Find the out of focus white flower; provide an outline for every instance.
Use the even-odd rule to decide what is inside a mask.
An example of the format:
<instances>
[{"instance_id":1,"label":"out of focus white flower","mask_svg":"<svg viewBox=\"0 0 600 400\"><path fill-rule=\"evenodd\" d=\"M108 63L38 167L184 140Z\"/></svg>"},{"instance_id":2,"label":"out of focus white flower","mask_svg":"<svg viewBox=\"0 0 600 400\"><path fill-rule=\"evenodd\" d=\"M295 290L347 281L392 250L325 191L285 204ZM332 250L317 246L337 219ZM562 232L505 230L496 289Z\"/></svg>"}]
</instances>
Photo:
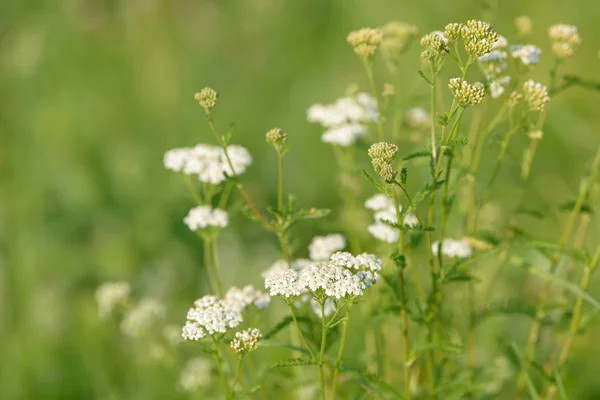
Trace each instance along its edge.
<instances>
[{"instance_id":1,"label":"out of focus white flower","mask_svg":"<svg viewBox=\"0 0 600 400\"><path fill-rule=\"evenodd\" d=\"M560 58L568 58L572 56L577 48L581 43L581 38L578 33L577 27L571 25L561 24L557 24L552 26L547 30L552 44L552 51Z\"/></svg>"},{"instance_id":2,"label":"out of focus white flower","mask_svg":"<svg viewBox=\"0 0 600 400\"><path fill-rule=\"evenodd\" d=\"M444 239L441 248L442 254L448 257L457 258L467 258L472 255L473 249L471 245L468 240L464 239L457 240L451 239ZM434 255L437 257L440 243L441 242L437 241L432 244L432 250Z\"/></svg>"},{"instance_id":3,"label":"out of focus white flower","mask_svg":"<svg viewBox=\"0 0 600 400\"><path fill-rule=\"evenodd\" d=\"M260 339L262 336L261 332L255 328L250 328L240 332L236 332L235 337L231 342L230 347L238 354L245 354L252 351L256 350L258 346Z\"/></svg>"},{"instance_id":4,"label":"out of focus white flower","mask_svg":"<svg viewBox=\"0 0 600 400\"><path fill-rule=\"evenodd\" d=\"M243 321L241 311L234 305L228 301L224 300L220 300L215 296L204 296L194 302L194 307L189 310L187 314L187 321L182 330L182 337L187 340L197 340L201 339L207 335L212 335L216 333L226 333L229 328L234 328Z\"/></svg>"},{"instance_id":5,"label":"out of focus white flower","mask_svg":"<svg viewBox=\"0 0 600 400\"><path fill-rule=\"evenodd\" d=\"M326 129L321 138L322 142L334 144L344 147L352 146L358 138L366 134L367 130L366 124L377 121L379 117L376 100L370 95L366 93L358 93L357 95L344 97L337 99L335 103L324 105L320 104L316 104L310 107L307 112L307 118L309 122L318 123Z\"/></svg>"},{"instance_id":6,"label":"out of focus white flower","mask_svg":"<svg viewBox=\"0 0 600 400\"><path fill-rule=\"evenodd\" d=\"M128 336L137 337L142 335L154 325L156 321L164 317L166 310L163 304L151 298L145 298L141 300L125 314L120 326L122 332Z\"/></svg>"},{"instance_id":7,"label":"out of focus white flower","mask_svg":"<svg viewBox=\"0 0 600 400\"><path fill-rule=\"evenodd\" d=\"M375 222L377 223L371 225L367 228L369 233L379 240L389 243L394 243L398 242L399 238L399 229L391 227L391 226L384 224L380 222Z\"/></svg>"},{"instance_id":8,"label":"out of focus white flower","mask_svg":"<svg viewBox=\"0 0 600 400\"><path fill-rule=\"evenodd\" d=\"M406 118L406 124L409 128L417 130L428 130L431 126L431 115L424 108L420 107L414 107L407 110L405 118Z\"/></svg>"},{"instance_id":9,"label":"out of focus white flower","mask_svg":"<svg viewBox=\"0 0 600 400\"><path fill-rule=\"evenodd\" d=\"M491 82L489 87L490 91L490 94L492 98L497 98L501 96L505 91L505 88L509 85L510 81L510 76L503 76L505 77L498 78Z\"/></svg>"},{"instance_id":10,"label":"out of focus white flower","mask_svg":"<svg viewBox=\"0 0 600 400\"><path fill-rule=\"evenodd\" d=\"M520 59L523 64L528 65L533 65L539 63L540 57L542 51L537 47L533 45L514 45L510 47L511 57Z\"/></svg>"},{"instance_id":11,"label":"out of focus white flower","mask_svg":"<svg viewBox=\"0 0 600 400\"><path fill-rule=\"evenodd\" d=\"M95 295L100 317L104 318L110 315L116 306L123 303L128 299L130 291L130 285L126 282L121 281L119 282L106 282L97 288Z\"/></svg>"},{"instance_id":12,"label":"out of focus white flower","mask_svg":"<svg viewBox=\"0 0 600 400\"><path fill-rule=\"evenodd\" d=\"M325 236L317 236L313 238L309 246L309 256L311 259L316 261L321 260L327 260L331 255L337 251L344 249L346 246L346 240L344 236L340 234L332 234Z\"/></svg>"},{"instance_id":13,"label":"out of focus white flower","mask_svg":"<svg viewBox=\"0 0 600 400\"><path fill-rule=\"evenodd\" d=\"M369 198L365 202L365 207L370 210L377 211L394 206L393 202L391 198L383 194L376 194Z\"/></svg>"},{"instance_id":14,"label":"out of focus white flower","mask_svg":"<svg viewBox=\"0 0 600 400\"><path fill-rule=\"evenodd\" d=\"M224 301L227 302L229 307L236 309L242 312L251 304L255 305L259 309L266 308L270 302L270 296L262 291L255 289L253 285L248 285L241 289L236 287L230 287L224 297Z\"/></svg>"},{"instance_id":15,"label":"out of focus white flower","mask_svg":"<svg viewBox=\"0 0 600 400\"><path fill-rule=\"evenodd\" d=\"M226 178L225 174L232 176L239 175L244 172L252 162L252 158L249 152L244 147L236 145L231 145L227 147L228 160L224 150L220 147L203 144L199 144L192 148L178 148L167 151L164 157L164 164L165 168L188 175L196 175L200 181L207 183L216 184L222 183Z\"/></svg>"},{"instance_id":16,"label":"out of focus white flower","mask_svg":"<svg viewBox=\"0 0 600 400\"><path fill-rule=\"evenodd\" d=\"M209 385L211 380L212 362L200 357L188 360L182 369L181 372L178 384L181 389L185 391L192 392L202 387L205 387Z\"/></svg>"},{"instance_id":17,"label":"out of focus white flower","mask_svg":"<svg viewBox=\"0 0 600 400\"><path fill-rule=\"evenodd\" d=\"M419 225L419 221L416 215L411 213L407 213L404 218L403 223L406 226L413 228Z\"/></svg>"},{"instance_id":18,"label":"out of focus white flower","mask_svg":"<svg viewBox=\"0 0 600 400\"><path fill-rule=\"evenodd\" d=\"M201 205L191 209L188 214L184 219L184 223L193 231L210 227L222 228L228 226L228 213L224 210L217 208L214 209L209 206Z\"/></svg>"}]
</instances>

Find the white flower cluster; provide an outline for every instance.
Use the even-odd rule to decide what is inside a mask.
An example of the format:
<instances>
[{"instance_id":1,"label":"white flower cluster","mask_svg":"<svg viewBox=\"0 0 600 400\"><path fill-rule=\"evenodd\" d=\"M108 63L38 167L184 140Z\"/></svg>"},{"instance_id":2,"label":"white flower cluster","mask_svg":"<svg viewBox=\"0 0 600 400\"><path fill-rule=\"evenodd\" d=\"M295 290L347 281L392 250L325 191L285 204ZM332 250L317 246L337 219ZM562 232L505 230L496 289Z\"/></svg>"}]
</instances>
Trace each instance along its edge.
<instances>
[{"instance_id":1,"label":"white flower cluster","mask_svg":"<svg viewBox=\"0 0 600 400\"><path fill-rule=\"evenodd\" d=\"M321 104L316 104L310 107L307 112L307 118L309 122L318 123L327 129L323 134L321 138L322 142L348 147L355 143L357 139L367 133L367 128L366 124L377 121L379 117L376 100L370 95L366 93L358 93L357 95L339 98L335 103L323 105Z\"/></svg>"},{"instance_id":2,"label":"white flower cluster","mask_svg":"<svg viewBox=\"0 0 600 400\"><path fill-rule=\"evenodd\" d=\"M100 317L105 318L110 315L116 306L123 303L128 299L130 291L130 285L126 282L121 281L117 282L106 282L97 288L95 295L96 300Z\"/></svg>"},{"instance_id":3,"label":"white flower cluster","mask_svg":"<svg viewBox=\"0 0 600 400\"><path fill-rule=\"evenodd\" d=\"M367 229L369 233L379 240L390 243L396 243L399 239L400 232L398 228L393 227L381 221L386 221L394 224L398 224L398 220L394 204L391 198L382 194L377 194L366 200L365 205L366 208L374 211L374 215L375 223L370 225ZM404 216L403 223L405 226L414 227L419 224L418 218L413 213L409 213ZM402 211L401 205L399 210Z\"/></svg>"},{"instance_id":4,"label":"white flower cluster","mask_svg":"<svg viewBox=\"0 0 600 400\"><path fill-rule=\"evenodd\" d=\"M154 299L148 298L144 298L125 314L120 326L122 332L128 336L137 337L141 336L146 331L155 323L157 319L164 317L166 310L164 305Z\"/></svg>"},{"instance_id":5,"label":"white flower cluster","mask_svg":"<svg viewBox=\"0 0 600 400\"><path fill-rule=\"evenodd\" d=\"M242 288L233 287L229 288L225 295L224 300L232 309L236 309L242 312L250 305L254 305L258 309L263 309L269 306L271 300L270 296L266 293L256 289L253 285L247 285Z\"/></svg>"},{"instance_id":6,"label":"white flower cluster","mask_svg":"<svg viewBox=\"0 0 600 400\"><path fill-rule=\"evenodd\" d=\"M216 333L226 333L229 328L233 328L237 326L243 321L241 311L229 302L225 300L220 300L215 296L208 295L201 298L194 302L194 307L188 311L186 324L182 329L182 337L187 340L199 340L208 335L212 335Z\"/></svg>"},{"instance_id":7,"label":"white flower cluster","mask_svg":"<svg viewBox=\"0 0 600 400\"><path fill-rule=\"evenodd\" d=\"M340 234L332 234L325 236L317 236L313 238L308 248L310 259L314 261L328 260L334 252L342 250L346 247L346 240L344 236Z\"/></svg>"},{"instance_id":8,"label":"white flower cluster","mask_svg":"<svg viewBox=\"0 0 600 400\"><path fill-rule=\"evenodd\" d=\"M492 51L482 56L478 57L479 62L483 64L486 74L498 74L502 72L507 66L506 60L507 58L507 51L508 43L505 37L500 35L498 39L492 46Z\"/></svg>"},{"instance_id":9,"label":"white flower cluster","mask_svg":"<svg viewBox=\"0 0 600 400\"><path fill-rule=\"evenodd\" d=\"M213 209L212 207L205 205L200 205L192 208L184 219L184 223L188 226L190 230L195 231L199 229L203 229L210 227L222 228L228 226L228 213L224 210L217 208Z\"/></svg>"},{"instance_id":10,"label":"white flower cluster","mask_svg":"<svg viewBox=\"0 0 600 400\"><path fill-rule=\"evenodd\" d=\"M448 257L457 258L467 258L472 255L473 249L471 245L468 240L464 239L459 240L449 239L444 239L441 248L442 254ZM436 256L440 253L438 253L440 243L441 242L437 241L432 244L432 250L434 255Z\"/></svg>"},{"instance_id":11,"label":"white flower cluster","mask_svg":"<svg viewBox=\"0 0 600 400\"><path fill-rule=\"evenodd\" d=\"M205 387L210 384L211 378L212 364L207 360L199 357L188 360L182 369L178 384L181 389L185 391L191 392L195 391L201 387Z\"/></svg>"},{"instance_id":12,"label":"white flower cluster","mask_svg":"<svg viewBox=\"0 0 600 400\"><path fill-rule=\"evenodd\" d=\"M416 130L428 130L431 126L431 115L424 108L420 107L414 107L407 110L405 117L406 125L410 128Z\"/></svg>"},{"instance_id":13,"label":"white flower cluster","mask_svg":"<svg viewBox=\"0 0 600 400\"><path fill-rule=\"evenodd\" d=\"M239 332L236 332L235 337L231 342L230 347L238 354L245 354L249 352L257 349L259 341L262 336L261 332L255 328L250 328Z\"/></svg>"},{"instance_id":14,"label":"white flower cluster","mask_svg":"<svg viewBox=\"0 0 600 400\"><path fill-rule=\"evenodd\" d=\"M376 271L382 269L382 261L374 255L362 254L356 257L346 252L338 252L333 254L328 262L320 262L308 265L299 272L290 269L270 275L265 281L265 288L269 289L271 296L281 295L287 298L299 295L307 291L314 293L318 291L323 293L328 297L334 297L338 299L345 297L361 296L364 290L378 282L380 278Z\"/></svg>"},{"instance_id":15,"label":"white flower cluster","mask_svg":"<svg viewBox=\"0 0 600 400\"><path fill-rule=\"evenodd\" d=\"M264 279L273 274L273 273L282 272L289 268L288 262L284 259L280 259L275 262L268 268L261 273L261 277ZM306 266L312 263L314 260L300 258L292 261L292 265L291 266L295 271L299 271Z\"/></svg>"},{"instance_id":16,"label":"white flower cluster","mask_svg":"<svg viewBox=\"0 0 600 400\"><path fill-rule=\"evenodd\" d=\"M226 179L225 174L232 176L242 174L252 162L252 158L249 152L244 147L237 145L231 145L227 147L227 153L233 167L233 171L227 159L224 150L220 147L203 144L199 144L192 148L178 148L167 151L164 156L164 164L165 168L178 172L182 172L187 175L194 175L198 176L199 180L206 183L217 184L222 183Z\"/></svg>"},{"instance_id":17,"label":"white flower cluster","mask_svg":"<svg viewBox=\"0 0 600 400\"><path fill-rule=\"evenodd\" d=\"M519 59L525 65L534 65L539 63L542 50L537 47L533 45L514 45L510 47L511 57Z\"/></svg>"}]
</instances>

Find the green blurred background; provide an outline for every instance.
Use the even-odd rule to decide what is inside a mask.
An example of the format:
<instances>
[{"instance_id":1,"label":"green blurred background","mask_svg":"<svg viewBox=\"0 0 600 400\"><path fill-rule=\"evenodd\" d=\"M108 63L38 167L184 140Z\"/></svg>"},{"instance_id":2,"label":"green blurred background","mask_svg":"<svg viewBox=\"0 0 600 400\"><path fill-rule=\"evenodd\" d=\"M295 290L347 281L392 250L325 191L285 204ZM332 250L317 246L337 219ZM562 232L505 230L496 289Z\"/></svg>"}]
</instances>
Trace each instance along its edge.
<instances>
[{"instance_id":1,"label":"green blurred background","mask_svg":"<svg viewBox=\"0 0 600 400\"><path fill-rule=\"evenodd\" d=\"M304 223L299 230L299 256L312 236L336 229L338 197L335 161L330 147L319 142L320 128L305 121L305 110L314 102L328 102L343 94L348 83L357 82L366 88L362 67L344 40L349 30L399 20L416 24L422 33L490 12L494 5L472 1L301 0L297 1L258 0L216 1L190 0L75 0L49 1L5 0L0 3L0 399L184 398L188 395L176 391L177 368L145 364L127 355L133 343L122 338L115 327L98 318L92 292L105 280L131 281L136 297L152 296L168 304L167 320L180 324L188 304L201 294L201 244L181 221L192 204L179 177L163 168L162 157L166 149L213 141L193 93L208 85L220 93L215 119L222 129L234 120L238 124L234 142L247 146L255 161L243 178L260 207L275 203L274 153L264 144L264 132L277 125L288 133L291 150L286 160L286 183L301 205L334 208L334 214L322 223ZM534 165L530 193L532 206L549 209L572 198L600 138L599 94L576 88L552 101L545 131ZM599 79L600 4L597 0L559 1L500 1L491 14L497 31L508 36L515 32L513 18L528 14L535 22L532 42L543 48L545 64L533 74L545 82L550 64L546 27L561 22L577 25L584 42L565 71ZM276 242L238 212L223 235L222 262L226 284L262 284L258 273L278 257ZM590 339L575 346L576 369L569 369L569 389L576 398L600 399L597 369L600 358L600 341ZM558 218L552 217L545 221L531 221L530 229L549 241L559 237ZM419 46L410 48L403 70L407 87L417 80ZM519 175L515 162L502 173L499 192L509 197ZM587 247L599 242L599 222L594 219ZM523 328L505 327L523 338L528 325L520 318Z\"/></svg>"}]
</instances>

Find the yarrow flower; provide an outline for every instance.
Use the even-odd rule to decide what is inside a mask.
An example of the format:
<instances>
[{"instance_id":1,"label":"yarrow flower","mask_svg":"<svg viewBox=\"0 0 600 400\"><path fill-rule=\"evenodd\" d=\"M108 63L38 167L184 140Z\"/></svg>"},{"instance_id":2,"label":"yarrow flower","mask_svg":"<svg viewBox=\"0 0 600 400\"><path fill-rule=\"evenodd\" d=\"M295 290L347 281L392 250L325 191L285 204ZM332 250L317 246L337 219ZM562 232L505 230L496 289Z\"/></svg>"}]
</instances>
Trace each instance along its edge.
<instances>
[{"instance_id":1,"label":"yarrow flower","mask_svg":"<svg viewBox=\"0 0 600 400\"><path fill-rule=\"evenodd\" d=\"M331 234L326 236L317 236L313 238L308 248L309 250L309 255L310 259L315 261L326 260L334 253L343 249L346 247L346 240L344 236L340 234Z\"/></svg>"},{"instance_id":2,"label":"yarrow flower","mask_svg":"<svg viewBox=\"0 0 600 400\"><path fill-rule=\"evenodd\" d=\"M106 282L97 288L95 294L96 301L98 305L98 309L100 317L105 318L111 314L115 308L117 306L126 302L129 297L130 289L129 283L121 281L119 282Z\"/></svg>"},{"instance_id":3,"label":"yarrow flower","mask_svg":"<svg viewBox=\"0 0 600 400\"><path fill-rule=\"evenodd\" d=\"M394 21L387 24L382 28L383 34L383 39L381 45L382 51L389 61L396 65L399 63L399 57L408 47L419 31L416 26L405 22L398 22Z\"/></svg>"},{"instance_id":4,"label":"yarrow flower","mask_svg":"<svg viewBox=\"0 0 600 400\"><path fill-rule=\"evenodd\" d=\"M223 301L227 303L228 307L238 310L240 312L244 312L248 306L253 305L258 309L265 309L270 303L270 297L268 294L256 289L253 285L247 285L241 289L234 286L229 288L226 293Z\"/></svg>"},{"instance_id":5,"label":"yarrow flower","mask_svg":"<svg viewBox=\"0 0 600 400\"><path fill-rule=\"evenodd\" d=\"M533 45L514 45L510 46L510 50L512 58L518 58L525 65L533 65L538 64L540 60L540 56L542 52L539 48Z\"/></svg>"},{"instance_id":6,"label":"yarrow flower","mask_svg":"<svg viewBox=\"0 0 600 400\"><path fill-rule=\"evenodd\" d=\"M485 74L488 79L492 79L506 69L508 65L506 61L507 57L507 52L508 42L503 36L499 35L498 39L492 46L492 51L482 56L478 57L478 61L482 67Z\"/></svg>"},{"instance_id":7,"label":"yarrow flower","mask_svg":"<svg viewBox=\"0 0 600 400\"><path fill-rule=\"evenodd\" d=\"M465 80L461 78L454 78L450 80L449 87L458 103L464 107L464 106L472 104L479 104L483 99L485 95L485 90L483 84L477 82L471 85Z\"/></svg>"},{"instance_id":8,"label":"yarrow flower","mask_svg":"<svg viewBox=\"0 0 600 400\"><path fill-rule=\"evenodd\" d=\"M376 122L379 117L376 100L370 95L366 93L361 92L352 96L348 96L337 99L335 103L323 105L321 104L316 104L310 107L307 112L307 118L309 122L318 123L327 129L323 134L321 138L322 142L339 145L343 147L347 147L352 145L356 142L358 138L364 136L368 131L366 124Z\"/></svg>"},{"instance_id":9,"label":"yarrow flower","mask_svg":"<svg viewBox=\"0 0 600 400\"><path fill-rule=\"evenodd\" d=\"M209 386L211 379L212 364L208 360L198 357L188 360L182 369L178 384L181 389L185 391L191 392L195 391L201 387Z\"/></svg>"},{"instance_id":10,"label":"yarrow flower","mask_svg":"<svg viewBox=\"0 0 600 400\"><path fill-rule=\"evenodd\" d=\"M389 225L386 223L398 224L398 220L395 206L390 198L381 194L374 196L368 200L365 206L375 211L374 215L375 223L367 227L368 232L378 240L389 243L394 243L398 242L400 231L398 228ZM408 213L404 216L403 225L413 228L419 225L419 221L416 215ZM400 211L402 211L402 206L400 206ZM384 196L386 200L383 199Z\"/></svg>"},{"instance_id":11,"label":"yarrow flower","mask_svg":"<svg viewBox=\"0 0 600 400\"><path fill-rule=\"evenodd\" d=\"M464 239L459 240L449 239L444 239L441 248L442 254L448 257L457 258L467 258L471 256L473 251L472 247L468 240ZM432 244L432 252L436 257L439 253L439 248L441 242L437 241Z\"/></svg>"},{"instance_id":12,"label":"yarrow flower","mask_svg":"<svg viewBox=\"0 0 600 400\"><path fill-rule=\"evenodd\" d=\"M528 36L532 33L533 29L533 23L530 17L526 16L519 16L515 18L514 22L518 32L520 36L525 37L523 36Z\"/></svg>"},{"instance_id":13,"label":"yarrow flower","mask_svg":"<svg viewBox=\"0 0 600 400\"><path fill-rule=\"evenodd\" d=\"M228 329L237 327L243 321L241 311L233 302L225 300L220 300L215 296L204 296L194 302L194 307L190 308L187 314L186 323L182 330L182 337L187 340L199 340L208 335L212 335L216 333L226 333Z\"/></svg>"},{"instance_id":14,"label":"yarrow flower","mask_svg":"<svg viewBox=\"0 0 600 400\"><path fill-rule=\"evenodd\" d=\"M176 172L181 172L187 175L196 175L201 182L215 184L219 184L225 181L226 175L233 176L242 174L252 162L252 158L249 153L244 147L236 145L231 145L227 147L227 154L231 162L231 166L222 147L200 144L192 148L178 148L167 151L164 156L164 164L165 168Z\"/></svg>"},{"instance_id":15,"label":"yarrow flower","mask_svg":"<svg viewBox=\"0 0 600 400\"><path fill-rule=\"evenodd\" d=\"M216 91L208 87L204 87L200 92L196 93L194 97L199 103L202 108L208 113L216 104L217 98L218 96Z\"/></svg>"},{"instance_id":16,"label":"yarrow flower","mask_svg":"<svg viewBox=\"0 0 600 400\"><path fill-rule=\"evenodd\" d=\"M368 151L368 155L372 160L372 165L374 169L384 180L389 181L393 180L396 174L393 168L392 162L396 155L398 149L396 145L384 142L378 142L371 145Z\"/></svg>"},{"instance_id":17,"label":"yarrow flower","mask_svg":"<svg viewBox=\"0 0 600 400\"><path fill-rule=\"evenodd\" d=\"M359 30L350 32L347 38L348 43L353 47L355 53L360 57L364 59L372 59L374 56L376 51L383 39L383 34L381 30L369 28L363 28Z\"/></svg>"},{"instance_id":18,"label":"yarrow flower","mask_svg":"<svg viewBox=\"0 0 600 400\"><path fill-rule=\"evenodd\" d=\"M372 196L365 201L365 208L375 211L383 210L390 207L394 207L393 201L390 197L380 193Z\"/></svg>"},{"instance_id":19,"label":"yarrow flower","mask_svg":"<svg viewBox=\"0 0 600 400\"><path fill-rule=\"evenodd\" d=\"M503 76L505 77L498 78L491 82L489 86L490 93L491 97L495 99L499 97L505 92L505 88L510 84L510 76Z\"/></svg>"},{"instance_id":20,"label":"yarrow flower","mask_svg":"<svg viewBox=\"0 0 600 400\"><path fill-rule=\"evenodd\" d=\"M287 261L283 259L280 259L275 262L268 268L261 273L261 278L265 279L273 273L282 272L290 268L290 267ZM291 268L298 271L305 267L313 262L313 260L300 258L293 260L291 264Z\"/></svg>"},{"instance_id":21,"label":"yarrow flower","mask_svg":"<svg viewBox=\"0 0 600 400\"><path fill-rule=\"evenodd\" d=\"M407 110L405 117L406 124L409 128L417 130L422 130L424 131L430 129L431 125L431 117L429 113L424 108L420 107L414 107Z\"/></svg>"},{"instance_id":22,"label":"yarrow flower","mask_svg":"<svg viewBox=\"0 0 600 400\"><path fill-rule=\"evenodd\" d=\"M256 350L258 347L259 341L262 336L261 332L255 328L251 328L238 332L236 332L235 337L231 342L230 347L238 354L243 355L249 352Z\"/></svg>"},{"instance_id":23,"label":"yarrow flower","mask_svg":"<svg viewBox=\"0 0 600 400\"><path fill-rule=\"evenodd\" d=\"M531 111L544 112L546 104L550 101L550 97L548 95L547 87L543 85L532 80L529 80L524 83L523 88L523 95L524 99L527 103L528 107Z\"/></svg>"},{"instance_id":24,"label":"yarrow flower","mask_svg":"<svg viewBox=\"0 0 600 400\"><path fill-rule=\"evenodd\" d=\"M464 42L466 51L476 57L479 57L491 52L493 48L494 43L499 39L499 35L494 31L491 25L485 22L477 20L469 20L466 24L461 26L461 35Z\"/></svg>"},{"instance_id":25,"label":"yarrow flower","mask_svg":"<svg viewBox=\"0 0 600 400\"><path fill-rule=\"evenodd\" d=\"M443 32L439 31L434 31L427 34L421 38L420 43L424 49L421 53L421 58L434 62L442 58L448 51L448 40L445 36Z\"/></svg>"},{"instance_id":26,"label":"yarrow flower","mask_svg":"<svg viewBox=\"0 0 600 400\"><path fill-rule=\"evenodd\" d=\"M165 306L156 300L149 298L144 298L126 313L124 318L121 323L120 327L122 332L128 336L137 337L141 336L155 324L156 320L164 317L166 310Z\"/></svg>"},{"instance_id":27,"label":"yarrow flower","mask_svg":"<svg viewBox=\"0 0 600 400\"><path fill-rule=\"evenodd\" d=\"M557 24L552 26L547 30L552 44L552 49L556 56L563 59L571 57L582 41L575 26L563 24Z\"/></svg>"},{"instance_id":28,"label":"yarrow flower","mask_svg":"<svg viewBox=\"0 0 600 400\"><path fill-rule=\"evenodd\" d=\"M376 271L382 268L382 261L374 255L362 254L356 257L346 252L337 252L326 262L320 262L308 265L298 273L292 269L270 275L265 281L265 287L271 291L271 296L279 295L288 298L309 291L319 298L318 296L332 297L338 299L359 296L363 295L365 289L375 284L380 278Z\"/></svg>"},{"instance_id":29,"label":"yarrow flower","mask_svg":"<svg viewBox=\"0 0 600 400\"><path fill-rule=\"evenodd\" d=\"M188 214L184 219L184 223L188 226L190 230L194 231L211 227L218 228L225 228L228 224L228 213L224 210L217 208L213 209L213 207L201 205L202 206L197 206L191 209Z\"/></svg>"},{"instance_id":30,"label":"yarrow flower","mask_svg":"<svg viewBox=\"0 0 600 400\"><path fill-rule=\"evenodd\" d=\"M286 142L287 140L287 136L285 132L284 132L279 128L273 128L266 133L265 138L266 136L266 141L271 144L277 148L281 148Z\"/></svg>"}]
</instances>

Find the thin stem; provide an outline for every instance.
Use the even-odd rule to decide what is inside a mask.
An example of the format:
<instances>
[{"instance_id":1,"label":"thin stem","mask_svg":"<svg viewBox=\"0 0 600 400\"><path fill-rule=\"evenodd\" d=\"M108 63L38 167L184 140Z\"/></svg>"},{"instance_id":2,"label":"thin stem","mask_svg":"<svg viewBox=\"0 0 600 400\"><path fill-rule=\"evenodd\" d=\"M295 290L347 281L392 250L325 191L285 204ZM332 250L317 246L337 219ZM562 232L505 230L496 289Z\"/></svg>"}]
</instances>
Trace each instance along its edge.
<instances>
[{"instance_id":1,"label":"thin stem","mask_svg":"<svg viewBox=\"0 0 600 400\"><path fill-rule=\"evenodd\" d=\"M403 340L404 360L404 371L405 393L405 399L410 400L411 398L410 383L411 371L409 362L410 356L410 347L408 325L407 306L407 302L405 289L404 268L400 268L399 273L400 291L402 308L401 311L402 333ZM392 192L397 219L401 224L401 213L396 191L392 186ZM398 245L398 253L404 257L404 237L405 233L404 230L400 229Z\"/></svg>"},{"instance_id":2,"label":"thin stem","mask_svg":"<svg viewBox=\"0 0 600 400\"><path fill-rule=\"evenodd\" d=\"M228 396L228 398L233 398L235 393L235 387L237 383L239 376L244 356L243 354L239 357L238 361L234 378L233 382L231 386L231 390Z\"/></svg>"},{"instance_id":3,"label":"thin stem","mask_svg":"<svg viewBox=\"0 0 600 400\"><path fill-rule=\"evenodd\" d=\"M346 310L344 324L343 322L342 334L337 356L336 363L332 380L332 384L331 399L335 400L336 396L337 388L337 380L342 357L346 341L347 331L349 320L350 310L354 300L349 300Z\"/></svg>"},{"instance_id":4,"label":"thin stem","mask_svg":"<svg viewBox=\"0 0 600 400\"><path fill-rule=\"evenodd\" d=\"M290 301L286 301L290 309L294 324L304 345L310 354L312 359L315 360L315 355L312 349L302 331L299 325L292 305Z\"/></svg>"},{"instance_id":5,"label":"thin stem","mask_svg":"<svg viewBox=\"0 0 600 400\"><path fill-rule=\"evenodd\" d=\"M209 239L205 237L200 235L203 243L203 251L204 265L204 269L206 274L208 287L211 293L216 293L214 289L213 285L211 281L211 277L212 273L208 271L211 269L210 264L211 264L210 255L210 246Z\"/></svg>"},{"instance_id":6,"label":"thin stem","mask_svg":"<svg viewBox=\"0 0 600 400\"><path fill-rule=\"evenodd\" d=\"M219 270L217 254L216 237L211 237L207 239L209 242L210 268L211 267L213 277L216 283L217 295L218 297L222 297L224 293L222 281Z\"/></svg>"},{"instance_id":7,"label":"thin stem","mask_svg":"<svg viewBox=\"0 0 600 400\"><path fill-rule=\"evenodd\" d=\"M190 175L185 174L187 175L183 175L184 180L189 190L191 195L195 202L199 205L203 203L202 199L192 181Z\"/></svg>"},{"instance_id":8,"label":"thin stem","mask_svg":"<svg viewBox=\"0 0 600 400\"><path fill-rule=\"evenodd\" d=\"M223 384L228 398L230 398L229 392L230 393L229 385L223 371L219 349L218 343L217 339L213 336L214 349L214 353L213 354L216 361L218 372Z\"/></svg>"},{"instance_id":9,"label":"thin stem","mask_svg":"<svg viewBox=\"0 0 600 400\"><path fill-rule=\"evenodd\" d=\"M285 231L281 231L277 233L277 237L279 242L281 251L284 258L286 262L291 269L292 266L292 260L291 255L288 248L287 239L287 235Z\"/></svg>"},{"instance_id":10,"label":"thin stem","mask_svg":"<svg viewBox=\"0 0 600 400\"><path fill-rule=\"evenodd\" d=\"M327 396L325 376L323 359L324 359L325 350L327 335L326 321L325 314L325 300L321 304L321 318L322 323L321 332L321 343L318 364L320 377L321 387L321 399L326 400Z\"/></svg>"},{"instance_id":11,"label":"thin stem","mask_svg":"<svg viewBox=\"0 0 600 400\"><path fill-rule=\"evenodd\" d=\"M431 77L430 94L430 105L431 127L431 135L432 157L432 162L435 163L437 158L436 138L435 131L435 98L436 74L434 70L433 62L430 62Z\"/></svg>"},{"instance_id":12,"label":"thin stem","mask_svg":"<svg viewBox=\"0 0 600 400\"><path fill-rule=\"evenodd\" d=\"M278 168L278 210L280 214L283 214L283 155L281 151L277 150Z\"/></svg>"},{"instance_id":13,"label":"thin stem","mask_svg":"<svg viewBox=\"0 0 600 400\"><path fill-rule=\"evenodd\" d=\"M541 323L546 314L544 308L546 300L550 292L552 284L550 280L547 279L537 301L536 317L529 332L525 356L525 367L518 378L517 388L520 393L525 389L526 379L524 372L532 362L535 355L535 349L541 328ZM599 145L588 176L576 200L568 219L559 242L560 247L566 245L573 231L582 206L587 197L592 186L595 182L600 168L600 147ZM560 252L556 252L552 257L549 272L552 276L556 272L561 256Z\"/></svg>"},{"instance_id":14,"label":"thin stem","mask_svg":"<svg viewBox=\"0 0 600 400\"><path fill-rule=\"evenodd\" d=\"M379 112L379 117L377 122L378 130L378 138L381 142L385 141L384 124L384 109L379 91L378 91L374 76L372 64L369 60L363 59L363 63L370 85L375 98L377 103L377 108Z\"/></svg>"}]
</instances>

